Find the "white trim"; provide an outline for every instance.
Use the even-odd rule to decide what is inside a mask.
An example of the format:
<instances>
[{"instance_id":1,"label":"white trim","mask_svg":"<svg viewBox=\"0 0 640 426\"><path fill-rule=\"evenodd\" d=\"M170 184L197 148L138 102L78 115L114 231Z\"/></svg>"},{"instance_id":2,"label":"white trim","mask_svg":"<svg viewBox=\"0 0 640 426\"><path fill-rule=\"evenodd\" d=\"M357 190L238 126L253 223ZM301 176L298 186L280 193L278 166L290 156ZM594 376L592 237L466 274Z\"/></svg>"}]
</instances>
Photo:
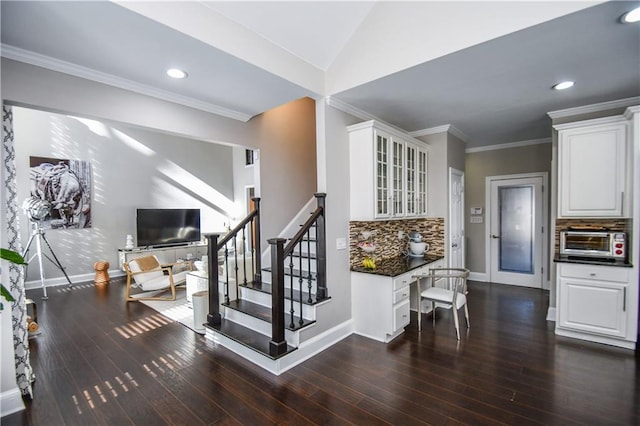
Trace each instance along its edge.
<instances>
[{"instance_id":1,"label":"white trim","mask_svg":"<svg viewBox=\"0 0 640 426\"><path fill-rule=\"evenodd\" d=\"M627 108L624 113L624 117L629 120L631 120L634 114L639 113L640 113L640 105L634 105Z\"/></svg>"},{"instance_id":2,"label":"white trim","mask_svg":"<svg viewBox=\"0 0 640 426\"><path fill-rule=\"evenodd\" d=\"M411 142L428 151L432 148L425 142L412 137L406 132L402 130L383 122L376 120L367 121L347 126L347 131L349 132L356 131L373 127L375 129L380 130L398 138Z\"/></svg>"},{"instance_id":3,"label":"white trim","mask_svg":"<svg viewBox=\"0 0 640 426\"><path fill-rule=\"evenodd\" d=\"M327 105L366 121L365 124L374 121L381 127L383 127L385 131L390 132L401 133L405 139L411 135L405 130L389 123L375 116L364 111L345 102L327 95L326 100ZM360 123L358 124L354 124L353 126L357 126L365 123ZM352 126L348 126L349 130ZM362 127L367 127L366 125Z\"/></svg>"},{"instance_id":4,"label":"white trim","mask_svg":"<svg viewBox=\"0 0 640 426\"><path fill-rule=\"evenodd\" d=\"M450 133L455 136L459 139L466 143L468 142L469 138L460 130L451 124L443 125L409 132L410 136L417 137L424 136L434 134L446 132Z\"/></svg>"},{"instance_id":5,"label":"white trim","mask_svg":"<svg viewBox=\"0 0 640 426\"><path fill-rule=\"evenodd\" d=\"M585 120L566 123L553 125L552 127L556 130L563 130L586 126L587 125L596 125L614 123L624 121L626 120L624 115L615 115L611 116Z\"/></svg>"},{"instance_id":6,"label":"white trim","mask_svg":"<svg viewBox=\"0 0 640 426\"><path fill-rule=\"evenodd\" d=\"M554 307L549 306L546 318L547 321L551 321L555 322L557 317L556 314L556 308Z\"/></svg>"},{"instance_id":7,"label":"white trim","mask_svg":"<svg viewBox=\"0 0 640 426\"><path fill-rule=\"evenodd\" d=\"M541 191L541 216L540 221L544 230L541 233L541 247L540 260L542 264L543 270L541 277L540 287L532 287L535 288L545 289L545 283L549 283L546 278L548 274L548 270L551 266L548 255L547 242L549 237L550 220L547 214L547 196L545 191L549 190L548 172L533 172L529 173L489 176L485 177L485 207L486 211L485 220L485 265L486 275L489 280L492 280L491 257L491 240L489 236L491 232L491 182L498 181L515 179L542 178Z\"/></svg>"},{"instance_id":8,"label":"white trim","mask_svg":"<svg viewBox=\"0 0 640 426\"><path fill-rule=\"evenodd\" d=\"M478 272L470 272L469 275L468 280L475 281L484 282L488 282L487 279L487 275L486 273Z\"/></svg>"},{"instance_id":9,"label":"white trim","mask_svg":"<svg viewBox=\"0 0 640 426\"><path fill-rule=\"evenodd\" d=\"M380 119L358 108L347 103L332 96L326 96L325 99L327 105L354 116L363 120L373 120L380 121Z\"/></svg>"},{"instance_id":10,"label":"white trim","mask_svg":"<svg viewBox=\"0 0 640 426\"><path fill-rule=\"evenodd\" d=\"M207 327L205 333L205 338L221 345L251 362L275 375L279 375L310 358L340 341L353 333L353 324L352 320L348 320L304 342L294 351L276 360L273 360L250 348L224 336Z\"/></svg>"},{"instance_id":11,"label":"white trim","mask_svg":"<svg viewBox=\"0 0 640 426\"><path fill-rule=\"evenodd\" d=\"M0 417L2 417L24 410L25 408L21 393L17 385L14 389L0 393Z\"/></svg>"},{"instance_id":12,"label":"white trim","mask_svg":"<svg viewBox=\"0 0 640 426\"><path fill-rule=\"evenodd\" d=\"M465 149L465 153L472 153L486 151L504 149L515 148L534 145L550 143L552 142L552 138L542 138L536 139L514 142L501 144L490 145L479 147Z\"/></svg>"},{"instance_id":13,"label":"white trim","mask_svg":"<svg viewBox=\"0 0 640 426\"><path fill-rule=\"evenodd\" d=\"M640 97L629 98L611 101L571 108L561 110L551 111L546 114L552 119L569 117L581 114L591 113L636 105L640 103Z\"/></svg>"},{"instance_id":14,"label":"white trim","mask_svg":"<svg viewBox=\"0 0 640 426\"><path fill-rule=\"evenodd\" d=\"M95 273L88 273L86 274L82 274L70 276L69 277L73 285L79 284L83 284L89 281L93 281L95 278ZM66 279L63 275L62 277L60 277L45 279L44 284L47 288L57 286L69 285ZM39 279L25 282L25 290L42 288L42 283ZM119 269L108 270L108 273L111 278L125 276L125 272Z\"/></svg>"},{"instance_id":15,"label":"white trim","mask_svg":"<svg viewBox=\"0 0 640 426\"><path fill-rule=\"evenodd\" d=\"M584 333L560 328L556 325L555 334L561 336L573 338L587 341L619 347L632 350L635 350L636 344L635 340L633 341L628 340L624 340L591 334Z\"/></svg>"},{"instance_id":16,"label":"white trim","mask_svg":"<svg viewBox=\"0 0 640 426\"><path fill-rule=\"evenodd\" d=\"M163 100L244 122L248 121L252 117L245 113L222 107L217 105L149 86L126 79L61 60L1 43L0 48L1 56L7 58L78 77Z\"/></svg>"}]
</instances>

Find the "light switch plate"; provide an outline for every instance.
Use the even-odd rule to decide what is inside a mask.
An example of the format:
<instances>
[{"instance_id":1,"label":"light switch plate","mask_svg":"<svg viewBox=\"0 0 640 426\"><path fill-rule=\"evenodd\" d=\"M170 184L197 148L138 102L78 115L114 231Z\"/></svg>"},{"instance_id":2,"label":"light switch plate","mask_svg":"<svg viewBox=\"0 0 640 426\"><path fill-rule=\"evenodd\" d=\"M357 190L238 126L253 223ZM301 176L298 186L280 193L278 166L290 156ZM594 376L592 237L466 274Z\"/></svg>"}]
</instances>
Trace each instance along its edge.
<instances>
[{"instance_id":1,"label":"light switch plate","mask_svg":"<svg viewBox=\"0 0 640 426\"><path fill-rule=\"evenodd\" d=\"M476 223L478 224L483 223L483 216L473 216L471 217L470 218L470 223Z\"/></svg>"},{"instance_id":2,"label":"light switch plate","mask_svg":"<svg viewBox=\"0 0 640 426\"><path fill-rule=\"evenodd\" d=\"M343 250L347 248L347 245L346 238L342 237L336 239L336 250Z\"/></svg>"}]
</instances>

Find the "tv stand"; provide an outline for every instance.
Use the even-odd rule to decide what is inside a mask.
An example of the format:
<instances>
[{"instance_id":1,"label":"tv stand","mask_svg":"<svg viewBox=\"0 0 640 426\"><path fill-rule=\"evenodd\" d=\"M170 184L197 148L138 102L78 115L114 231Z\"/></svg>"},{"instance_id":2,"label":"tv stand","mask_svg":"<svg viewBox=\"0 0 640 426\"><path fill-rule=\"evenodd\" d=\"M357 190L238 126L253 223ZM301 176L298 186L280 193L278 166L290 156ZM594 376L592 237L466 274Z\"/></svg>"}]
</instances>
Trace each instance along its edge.
<instances>
[{"instance_id":1,"label":"tv stand","mask_svg":"<svg viewBox=\"0 0 640 426\"><path fill-rule=\"evenodd\" d=\"M195 244L157 247L148 246L142 247L136 247L132 249L118 249L119 267L124 271L124 263L136 258L152 255L156 255L161 264L170 263L174 263L181 259L188 259L190 254L192 260L199 260L208 253L208 244L200 243Z\"/></svg>"}]
</instances>

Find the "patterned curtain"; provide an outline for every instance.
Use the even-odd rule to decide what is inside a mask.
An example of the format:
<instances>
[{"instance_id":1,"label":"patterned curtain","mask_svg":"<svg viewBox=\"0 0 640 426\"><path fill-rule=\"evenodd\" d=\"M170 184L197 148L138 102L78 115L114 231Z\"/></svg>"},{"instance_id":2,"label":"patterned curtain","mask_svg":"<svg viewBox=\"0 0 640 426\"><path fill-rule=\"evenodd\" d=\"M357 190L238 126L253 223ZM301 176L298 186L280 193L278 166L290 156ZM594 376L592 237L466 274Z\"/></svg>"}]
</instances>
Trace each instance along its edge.
<instances>
[{"instance_id":1,"label":"patterned curtain","mask_svg":"<svg viewBox=\"0 0 640 426\"><path fill-rule=\"evenodd\" d=\"M27 324L26 299L24 284L24 268L9 263L9 273L10 291L15 300L12 305L12 322L15 357L16 376L17 384L23 395L32 396L32 384L35 378L29 357L29 348ZM3 163L5 180L3 183L6 196L6 214L7 222L6 227L8 248L21 254L22 248L19 232L19 210L17 197L14 138L13 127L13 112L10 106L3 105Z\"/></svg>"}]
</instances>

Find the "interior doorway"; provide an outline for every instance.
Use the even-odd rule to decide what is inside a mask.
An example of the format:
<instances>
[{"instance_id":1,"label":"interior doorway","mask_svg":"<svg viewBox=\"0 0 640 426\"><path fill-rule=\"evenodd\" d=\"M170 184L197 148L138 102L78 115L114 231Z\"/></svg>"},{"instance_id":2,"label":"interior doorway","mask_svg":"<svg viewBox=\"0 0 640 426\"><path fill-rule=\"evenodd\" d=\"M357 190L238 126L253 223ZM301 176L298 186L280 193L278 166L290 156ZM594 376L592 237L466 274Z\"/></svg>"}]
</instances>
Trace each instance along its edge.
<instances>
[{"instance_id":1,"label":"interior doorway","mask_svg":"<svg viewBox=\"0 0 640 426\"><path fill-rule=\"evenodd\" d=\"M539 288L543 288L544 264L546 246L544 242L546 233L545 204L543 193L547 177L546 173L487 177L487 225L486 229L487 241L486 245L488 280L491 282Z\"/></svg>"}]
</instances>

